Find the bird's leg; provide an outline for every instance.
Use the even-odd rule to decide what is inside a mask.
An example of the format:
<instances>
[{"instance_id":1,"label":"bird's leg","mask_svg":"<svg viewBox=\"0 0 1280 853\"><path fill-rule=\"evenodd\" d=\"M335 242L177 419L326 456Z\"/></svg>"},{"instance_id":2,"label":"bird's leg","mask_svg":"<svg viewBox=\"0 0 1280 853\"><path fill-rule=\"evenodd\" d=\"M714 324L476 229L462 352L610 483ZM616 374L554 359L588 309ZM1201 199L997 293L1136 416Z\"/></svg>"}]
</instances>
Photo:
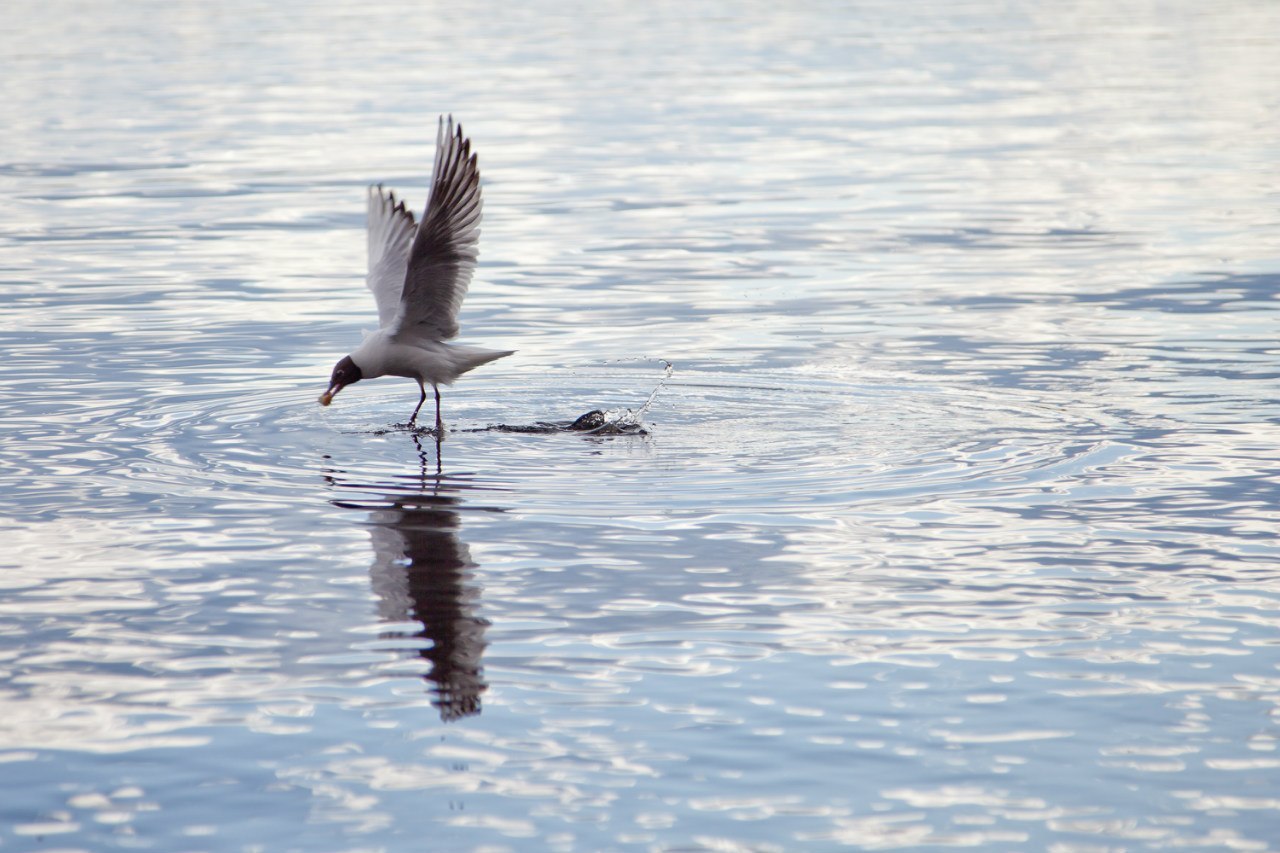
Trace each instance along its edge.
<instances>
[{"instance_id":1,"label":"bird's leg","mask_svg":"<svg viewBox=\"0 0 1280 853\"><path fill-rule=\"evenodd\" d=\"M436 413L436 430L437 440L440 441L444 439L445 433L440 408L441 400L438 388L433 382L433 389L435 393ZM424 390L424 399L425 397L425 388Z\"/></svg>"},{"instance_id":2,"label":"bird's leg","mask_svg":"<svg viewBox=\"0 0 1280 853\"><path fill-rule=\"evenodd\" d=\"M412 427L415 425L417 415L426 398L425 387L421 380L419 380L421 394L420 399L407 424L407 426Z\"/></svg>"}]
</instances>

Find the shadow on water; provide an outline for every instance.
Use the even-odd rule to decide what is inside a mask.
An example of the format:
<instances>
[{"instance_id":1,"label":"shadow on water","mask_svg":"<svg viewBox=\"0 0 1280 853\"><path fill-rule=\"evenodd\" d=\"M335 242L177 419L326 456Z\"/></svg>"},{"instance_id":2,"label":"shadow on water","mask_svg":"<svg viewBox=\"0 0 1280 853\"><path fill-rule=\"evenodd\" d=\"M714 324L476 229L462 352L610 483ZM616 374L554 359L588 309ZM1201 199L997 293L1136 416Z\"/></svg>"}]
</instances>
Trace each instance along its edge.
<instances>
[{"instance_id":1,"label":"shadow on water","mask_svg":"<svg viewBox=\"0 0 1280 853\"><path fill-rule=\"evenodd\" d=\"M572 421L536 421L531 424L492 424L482 427L467 428L458 431L471 433L498 432L524 434L552 434L566 432L574 432L589 435L611 436L633 435L644 436L649 435L636 414L629 409L604 411L596 409L585 413ZM406 424L395 424L392 428L371 430L369 434L381 436L397 432L408 432L418 439L425 438L440 443L440 438L433 427L417 427Z\"/></svg>"},{"instance_id":2,"label":"shadow on water","mask_svg":"<svg viewBox=\"0 0 1280 853\"><path fill-rule=\"evenodd\" d=\"M413 643L429 668L424 676L442 720L448 722L481 713L481 695L488 689L482 666L488 621L477 615L482 589L472 578L476 564L461 537L463 499L452 493L459 490L441 474L438 440L434 466L416 433L412 435L422 469L416 476L406 476L403 482L370 484L348 481L337 471L326 472L326 479L335 488L368 493L366 498L331 500L335 506L366 511L373 554L370 577L379 619L388 623L418 623L422 627L386 630L379 639Z\"/></svg>"},{"instance_id":3,"label":"shadow on water","mask_svg":"<svg viewBox=\"0 0 1280 853\"><path fill-rule=\"evenodd\" d=\"M638 408L593 409L570 421L536 421L531 424L493 424L461 430L461 432L499 432L523 434L552 434L566 432L597 436L646 436L650 434L644 425L644 418L660 392L665 388L674 371L674 365L664 359L657 359L663 366L663 373L643 404ZM408 424L395 424L393 429L373 430L374 435L385 435L392 432L405 431L412 432L415 436L430 438L437 441L437 451L440 438L432 427L415 427ZM634 361L648 361L651 359L623 359ZM437 452L437 473L439 473L439 456Z\"/></svg>"}]
</instances>

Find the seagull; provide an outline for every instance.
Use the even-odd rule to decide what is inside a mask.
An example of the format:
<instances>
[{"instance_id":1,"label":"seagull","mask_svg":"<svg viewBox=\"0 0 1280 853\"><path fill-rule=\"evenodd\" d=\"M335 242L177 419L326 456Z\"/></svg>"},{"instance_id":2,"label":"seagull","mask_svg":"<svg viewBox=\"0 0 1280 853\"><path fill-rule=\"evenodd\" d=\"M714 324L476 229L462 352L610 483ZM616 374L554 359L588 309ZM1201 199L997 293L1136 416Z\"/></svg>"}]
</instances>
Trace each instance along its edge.
<instances>
[{"instance_id":1,"label":"seagull","mask_svg":"<svg viewBox=\"0 0 1280 853\"><path fill-rule=\"evenodd\" d=\"M368 189L368 270L366 283L377 304L379 329L366 335L361 345L334 365L328 388L318 400L325 407L345 387L363 379L387 375L413 378L418 384L422 395L407 424L412 428L425 399L428 382L435 392L437 440L443 438L439 385L449 385L465 372L512 353L444 342L458 335L457 315L477 263L482 202L477 158L461 126L440 118L430 194L420 225L406 206L380 184Z\"/></svg>"}]
</instances>

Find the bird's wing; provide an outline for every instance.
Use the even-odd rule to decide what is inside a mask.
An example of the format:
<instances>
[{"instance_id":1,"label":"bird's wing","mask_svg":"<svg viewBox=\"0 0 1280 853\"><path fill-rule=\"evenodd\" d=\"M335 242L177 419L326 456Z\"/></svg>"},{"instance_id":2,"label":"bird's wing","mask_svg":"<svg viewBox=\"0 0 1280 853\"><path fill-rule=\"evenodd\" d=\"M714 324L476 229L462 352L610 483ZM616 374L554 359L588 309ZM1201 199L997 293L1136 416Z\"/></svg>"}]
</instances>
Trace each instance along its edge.
<instances>
[{"instance_id":1,"label":"bird's wing","mask_svg":"<svg viewBox=\"0 0 1280 853\"><path fill-rule=\"evenodd\" d=\"M396 337L416 339L442 340L454 337L458 332L457 316L477 263L482 201L478 165L460 125L456 129L450 116L447 123L441 118L429 200L411 248L395 329Z\"/></svg>"},{"instance_id":2,"label":"bird's wing","mask_svg":"<svg viewBox=\"0 0 1280 853\"><path fill-rule=\"evenodd\" d=\"M377 307L380 327L386 327L396 316L399 310L411 247L416 228L414 216L396 196L379 185L368 189L368 270L366 282L368 289L373 293Z\"/></svg>"}]
</instances>

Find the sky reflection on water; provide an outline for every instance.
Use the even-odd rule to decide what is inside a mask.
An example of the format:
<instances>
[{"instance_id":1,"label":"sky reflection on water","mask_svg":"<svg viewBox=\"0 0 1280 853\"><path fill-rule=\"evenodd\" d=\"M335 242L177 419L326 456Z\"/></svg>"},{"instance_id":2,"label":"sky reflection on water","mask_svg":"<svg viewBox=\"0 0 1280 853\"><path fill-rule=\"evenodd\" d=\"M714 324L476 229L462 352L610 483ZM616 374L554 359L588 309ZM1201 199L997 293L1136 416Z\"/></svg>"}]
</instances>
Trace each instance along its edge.
<instances>
[{"instance_id":1,"label":"sky reflection on water","mask_svg":"<svg viewBox=\"0 0 1280 853\"><path fill-rule=\"evenodd\" d=\"M1275 178L1279 14L1271 3L1138 5L901 4L555 8L195 4L80 9L75 3L19 4L0 33L4 127L0 132L0 328L8 368L0 378L0 569L0 841L7 849L368 850L634 850L1275 848L1279 466ZM480 269L462 316L467 341L519 351L447 390L443 447L391 426L414 402L412 382L361 383L327 411L314 404L332 362L374 315L362 286L364 185L381 180L421 206L436 114L453 111L473 135L487 183ZM612 437L489 429L569 422L590 409L638 411L656 388L644 435Z\"/></svg>"}]
</instances>

